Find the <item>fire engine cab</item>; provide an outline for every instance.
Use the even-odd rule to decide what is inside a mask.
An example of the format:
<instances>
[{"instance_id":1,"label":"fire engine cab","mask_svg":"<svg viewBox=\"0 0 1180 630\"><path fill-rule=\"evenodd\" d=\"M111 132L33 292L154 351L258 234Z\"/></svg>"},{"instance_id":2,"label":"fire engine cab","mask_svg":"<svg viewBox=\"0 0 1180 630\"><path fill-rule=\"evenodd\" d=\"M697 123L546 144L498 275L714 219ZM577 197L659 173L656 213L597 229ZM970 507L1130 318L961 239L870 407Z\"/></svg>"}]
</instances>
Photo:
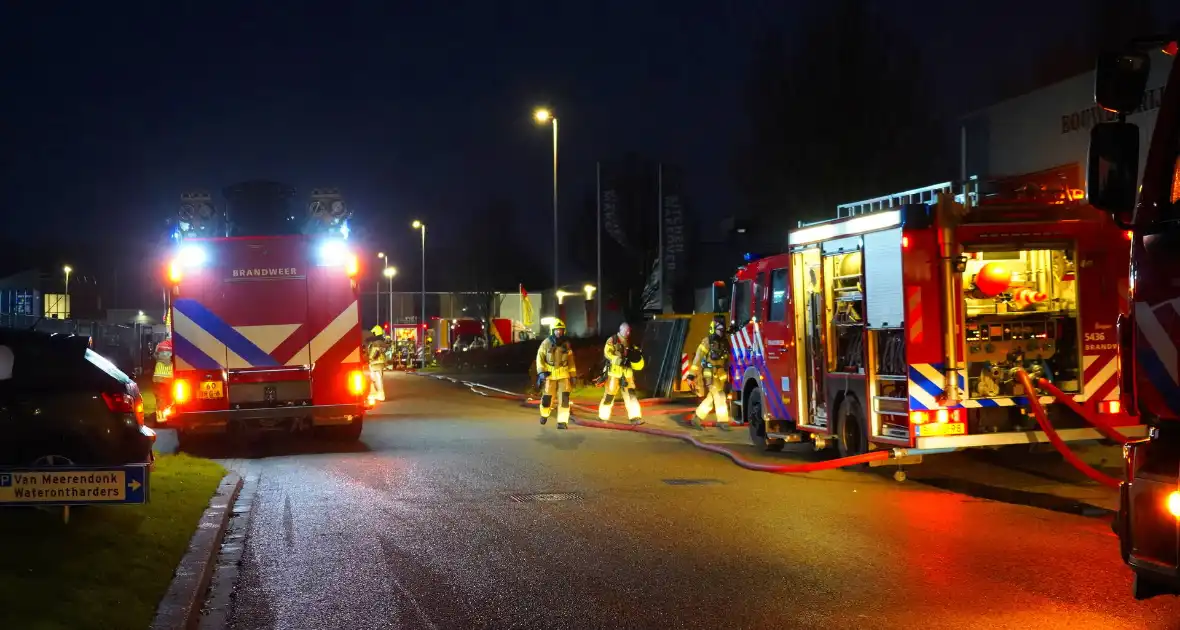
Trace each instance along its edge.
<instances>
[{"instance_id":1,"label":"fire engine cab","mask_svg":"<svg viewBox=\"0 0 1180 630\"><path fill-rule=\"evenodd\" d=\"M1145 435L1145 429L1122 409L1119 399L1117 319L1125 304L1129 239L1108 215L1083 202L1084 192L1067 185L1082 179L1077 165L984 185L973 179L961 187L948 183L839 206L836 219L802 225L788 234L788 252L752 260L735 274L730 305L735 417L744 418L754 442L772 451L810 436L818 450L834 444L843 457L881 448L953 449L1048 442L1026 410L1027 396L1039 396L1064 440L1096 440L1101 435L1054 398L1025 391L1012 374L1014 367L1048 379L1088 411L1100 413L1126 435Z\"/></svg>"}]
</instances>

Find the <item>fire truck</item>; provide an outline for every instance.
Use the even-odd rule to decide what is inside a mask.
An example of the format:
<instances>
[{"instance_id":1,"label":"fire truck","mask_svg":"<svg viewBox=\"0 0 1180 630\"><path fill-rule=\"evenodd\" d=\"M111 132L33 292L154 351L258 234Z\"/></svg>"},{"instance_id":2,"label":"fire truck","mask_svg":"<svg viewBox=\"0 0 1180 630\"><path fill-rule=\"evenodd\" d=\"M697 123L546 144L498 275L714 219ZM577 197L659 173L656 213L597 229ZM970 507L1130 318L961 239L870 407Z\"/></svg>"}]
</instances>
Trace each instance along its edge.
<instances>
[{"instance_id":1,"label":"fire truck","mask_svg":"<svg viewBox=\"0 0 1180 630\"><path fill-rule=\"evenodd\" d=\"M1121 402L1151 426L1149 439L1130 442L1124 449L1127 480L1121 484L1120 508L1113 525L1119 536L1122 558L1134 573L1133 595L1140 600L1163 594L1180 594L1180 362L1177 350L1180 345L1180 228L1180 64L1175 63L1180 27L1169 34L1135 41L1130 53L1109 55L1099 59L1093 97L1107 120L1091 128L1088 195L1094 205L1110 212L1112 217L1132 231L1130 307L1118 325L1122 357ZM1157 120L1149 142L1146 162L1140 163L1142 130L1127 118L1153 104L1158 109ZM1167 74L1166 84L1153 86L1154 68Z\"/></svg>"},{"instance_id":2,"label":"fire truck","mask_svg":"<svg viewBox=\"0 0 1180 630\"><path fill-rule=\"evenodd\" d=\"M1129 235L1106 214L1083 202L1084 192L1068 185L1081 180L1078 165L991 183L942 184L840 206L836 217L789 232L787 252L750 261L734 277L730 307L735 417L743 417L755 442L772 451L810 436L818 450L833 444L844 457L879 448L953 449L1048 442L1026 411L1027 396L1036 396L1049 408L1054 425L1065 440L1097 440L1102 436L1068 408L1024 390L1011 373L1017 367L1050 380L1088 411L1098 413L1126 435L1144 435L1145 429L1120 406L1115 326L1123 305Z\"/></svg>"},{"instance_id":3,"label":"fire truck","mask_svg":"<svg viewBox=\"0 0 1180 630\"><path fill-rule=\"evenodd\" d=\"M346 214L335 190L314 190L308 227L302 233L273 236L212 236L209 230L192 230L178 239L166 269L174 369L171 408L166 425L175 427L182 441L201 434L315 430L333 439L356 440L360 436L366 411L372 404L367 370L364 362L358 300L358 256L347 239ZM182 211L191 224L195 213ZM266 195L255 187L251 196ZM210 219L213 213L196 213Z\"/></svg>"}]
</instances>

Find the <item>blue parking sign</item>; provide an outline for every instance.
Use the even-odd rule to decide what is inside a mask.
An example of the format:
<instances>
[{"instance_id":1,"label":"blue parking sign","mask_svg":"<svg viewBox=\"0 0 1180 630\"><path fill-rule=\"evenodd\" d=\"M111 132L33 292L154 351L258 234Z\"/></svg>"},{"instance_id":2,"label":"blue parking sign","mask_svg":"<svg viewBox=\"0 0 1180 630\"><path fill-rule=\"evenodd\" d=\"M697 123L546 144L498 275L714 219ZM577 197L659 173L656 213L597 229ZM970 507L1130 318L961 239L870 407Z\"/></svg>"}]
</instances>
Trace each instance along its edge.
<instances>
[{"instance_id":1,"label":"blue parking sign","mask_svg":"<svg viewBox=\"0 0 1180 630\"><path fill-rule=\"evenodd\" d=\"M10 487L12 483L12 478L11 474L5 473L0 473L0 487Z\"/></svg>"}]
</instances>

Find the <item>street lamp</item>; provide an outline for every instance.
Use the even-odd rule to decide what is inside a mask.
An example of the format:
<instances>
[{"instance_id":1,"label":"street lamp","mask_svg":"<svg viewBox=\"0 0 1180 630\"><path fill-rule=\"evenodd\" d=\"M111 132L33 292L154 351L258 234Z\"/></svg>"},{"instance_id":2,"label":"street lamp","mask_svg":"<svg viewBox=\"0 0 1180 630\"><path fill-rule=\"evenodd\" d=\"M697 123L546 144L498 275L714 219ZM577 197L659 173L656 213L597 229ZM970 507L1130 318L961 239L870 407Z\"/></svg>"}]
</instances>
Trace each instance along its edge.
<instances>
[{"instance_id":1,"label":"street lamp","mask_svg":"<svg viewBox=\"0 0 1180 630\"><path fill-rule=\"evenodd\" d=\"M388 301L389 307L389 319L391 323L391 335L392 333L392 324L393 302L393 279L397 273L396 267L386 266L383 271L384 276L389 279L389 297Z\"/></svg>"},{"instance_id":2,"label":"street lamp","mask_svg":"<svg viewBox=\"0 0 1180 630\"><path fill-rule=\"evenodd\" d=\"M65 265L63 269L65 279L64 290L66 305L65 319L69 319L70 312L69 295L69 278L73 270L71 266Z\"/></svg>"},{"instance_id":3,"label":"street lamp","mask_svg":"<svg viewBox=\"0 0 1180 630\"><path fill-rule=\"evenodd\" d=\"M380 326L380 277L377 277L376 282L376 301L375 299L376 307L376 325ZM378 252L377 257L385 261L386 267L388 264L388 260L384 252Z\"/></svg>"},{"instance_id":4,"label":"street lamp","mask_svg":"<svg viewBox=\"0 0 1180 630\"><path fill-rule=\"evenodd\" d=\"M420 313L421 311L420 328L422 355L422 366L425 367L426 363L426 307L425 303L426 295L426 268L425 247L426 233L427 229L426 224L418 220L413 220L412 225L413 229L421 231L421 273L422 279L421 300Z\"/></svg>"},{"instance_id":5,"label":"street lamp","mask_svg":"<svg viewBox=\"0 0 1180 630\"><path fill-rule=\"evenodd\" d=\"M539 108L534 111L534 119L539 124L544 124L551 121L552 129L553 155L553 191L552 189L554 219L553 224L554 279L554 287L560 287L558 275L558 170L558 120L548 108Z\"/></svg>"}]
</instances>

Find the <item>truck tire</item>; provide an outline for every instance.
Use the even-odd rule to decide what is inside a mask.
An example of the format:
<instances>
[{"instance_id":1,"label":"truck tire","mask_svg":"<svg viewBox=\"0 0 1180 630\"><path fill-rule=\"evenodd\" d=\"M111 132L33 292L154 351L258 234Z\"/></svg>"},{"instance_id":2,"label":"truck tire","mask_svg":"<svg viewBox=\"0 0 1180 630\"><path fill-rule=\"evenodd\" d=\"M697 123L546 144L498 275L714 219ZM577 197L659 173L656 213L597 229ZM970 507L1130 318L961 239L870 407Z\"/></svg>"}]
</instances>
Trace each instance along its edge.
<instances>
[{"instance_id":1,"label":"truck tire","mask_svg":"<svg viewBox=\"0 0 1180 630\"><path fill-rule=\"evenodd\" d=\"M747 423L751 442L755 446L766 451L775 452L783 450L785 442L780 439L770 439L766 437L765 422L764 422L762 393L760 388L753 388L743 408L744 419Z\"/></svg>"},{"instance_id":2,"label":"truck tire","mask_svg":"<svg viewBox=\"0 0 1180 630\"><path fill-rule=\"evenodd\" d=\"M837 416L837 447L841 457L847 457L868 452L867 425L860 403L854 396L849 395L844 397L838 407Z\"/></svg>"},{"instance_id":3,"label":"truck tire","mask_svg":"<svg viewBox=\"0 0 1180 630\"><path fill-rule=\"evenodd\" d=\"M331 441L351 443L359 440L363 431L363 418L359 418L347 425L324 427L321 428L322 433L326 439Z\"/></svg>"},{"instance_id":4,"label":"truck tire","mask_svg":"<svg viewBox=\"0 0 1180 630\"><path fill-rule=\"evenodd\" d=\"M177 452L193 453L194 449L199 450L200 444L200 438L184 430L177 429L176 432L177 447L176 448Z\"/></svg>"},{"instance_id":5,"label":"truck tire","mask_svg":"<svg viewBox=\"0 0 1180 630\"><path fill-rule=\"evenodd\" d=\"M1135 571L1133 577L1132 592L1134 598L1141 601L1161 595L1175 594L1174 589L1158 580L1153 576Z\"/></svg>"}]
</instances>

